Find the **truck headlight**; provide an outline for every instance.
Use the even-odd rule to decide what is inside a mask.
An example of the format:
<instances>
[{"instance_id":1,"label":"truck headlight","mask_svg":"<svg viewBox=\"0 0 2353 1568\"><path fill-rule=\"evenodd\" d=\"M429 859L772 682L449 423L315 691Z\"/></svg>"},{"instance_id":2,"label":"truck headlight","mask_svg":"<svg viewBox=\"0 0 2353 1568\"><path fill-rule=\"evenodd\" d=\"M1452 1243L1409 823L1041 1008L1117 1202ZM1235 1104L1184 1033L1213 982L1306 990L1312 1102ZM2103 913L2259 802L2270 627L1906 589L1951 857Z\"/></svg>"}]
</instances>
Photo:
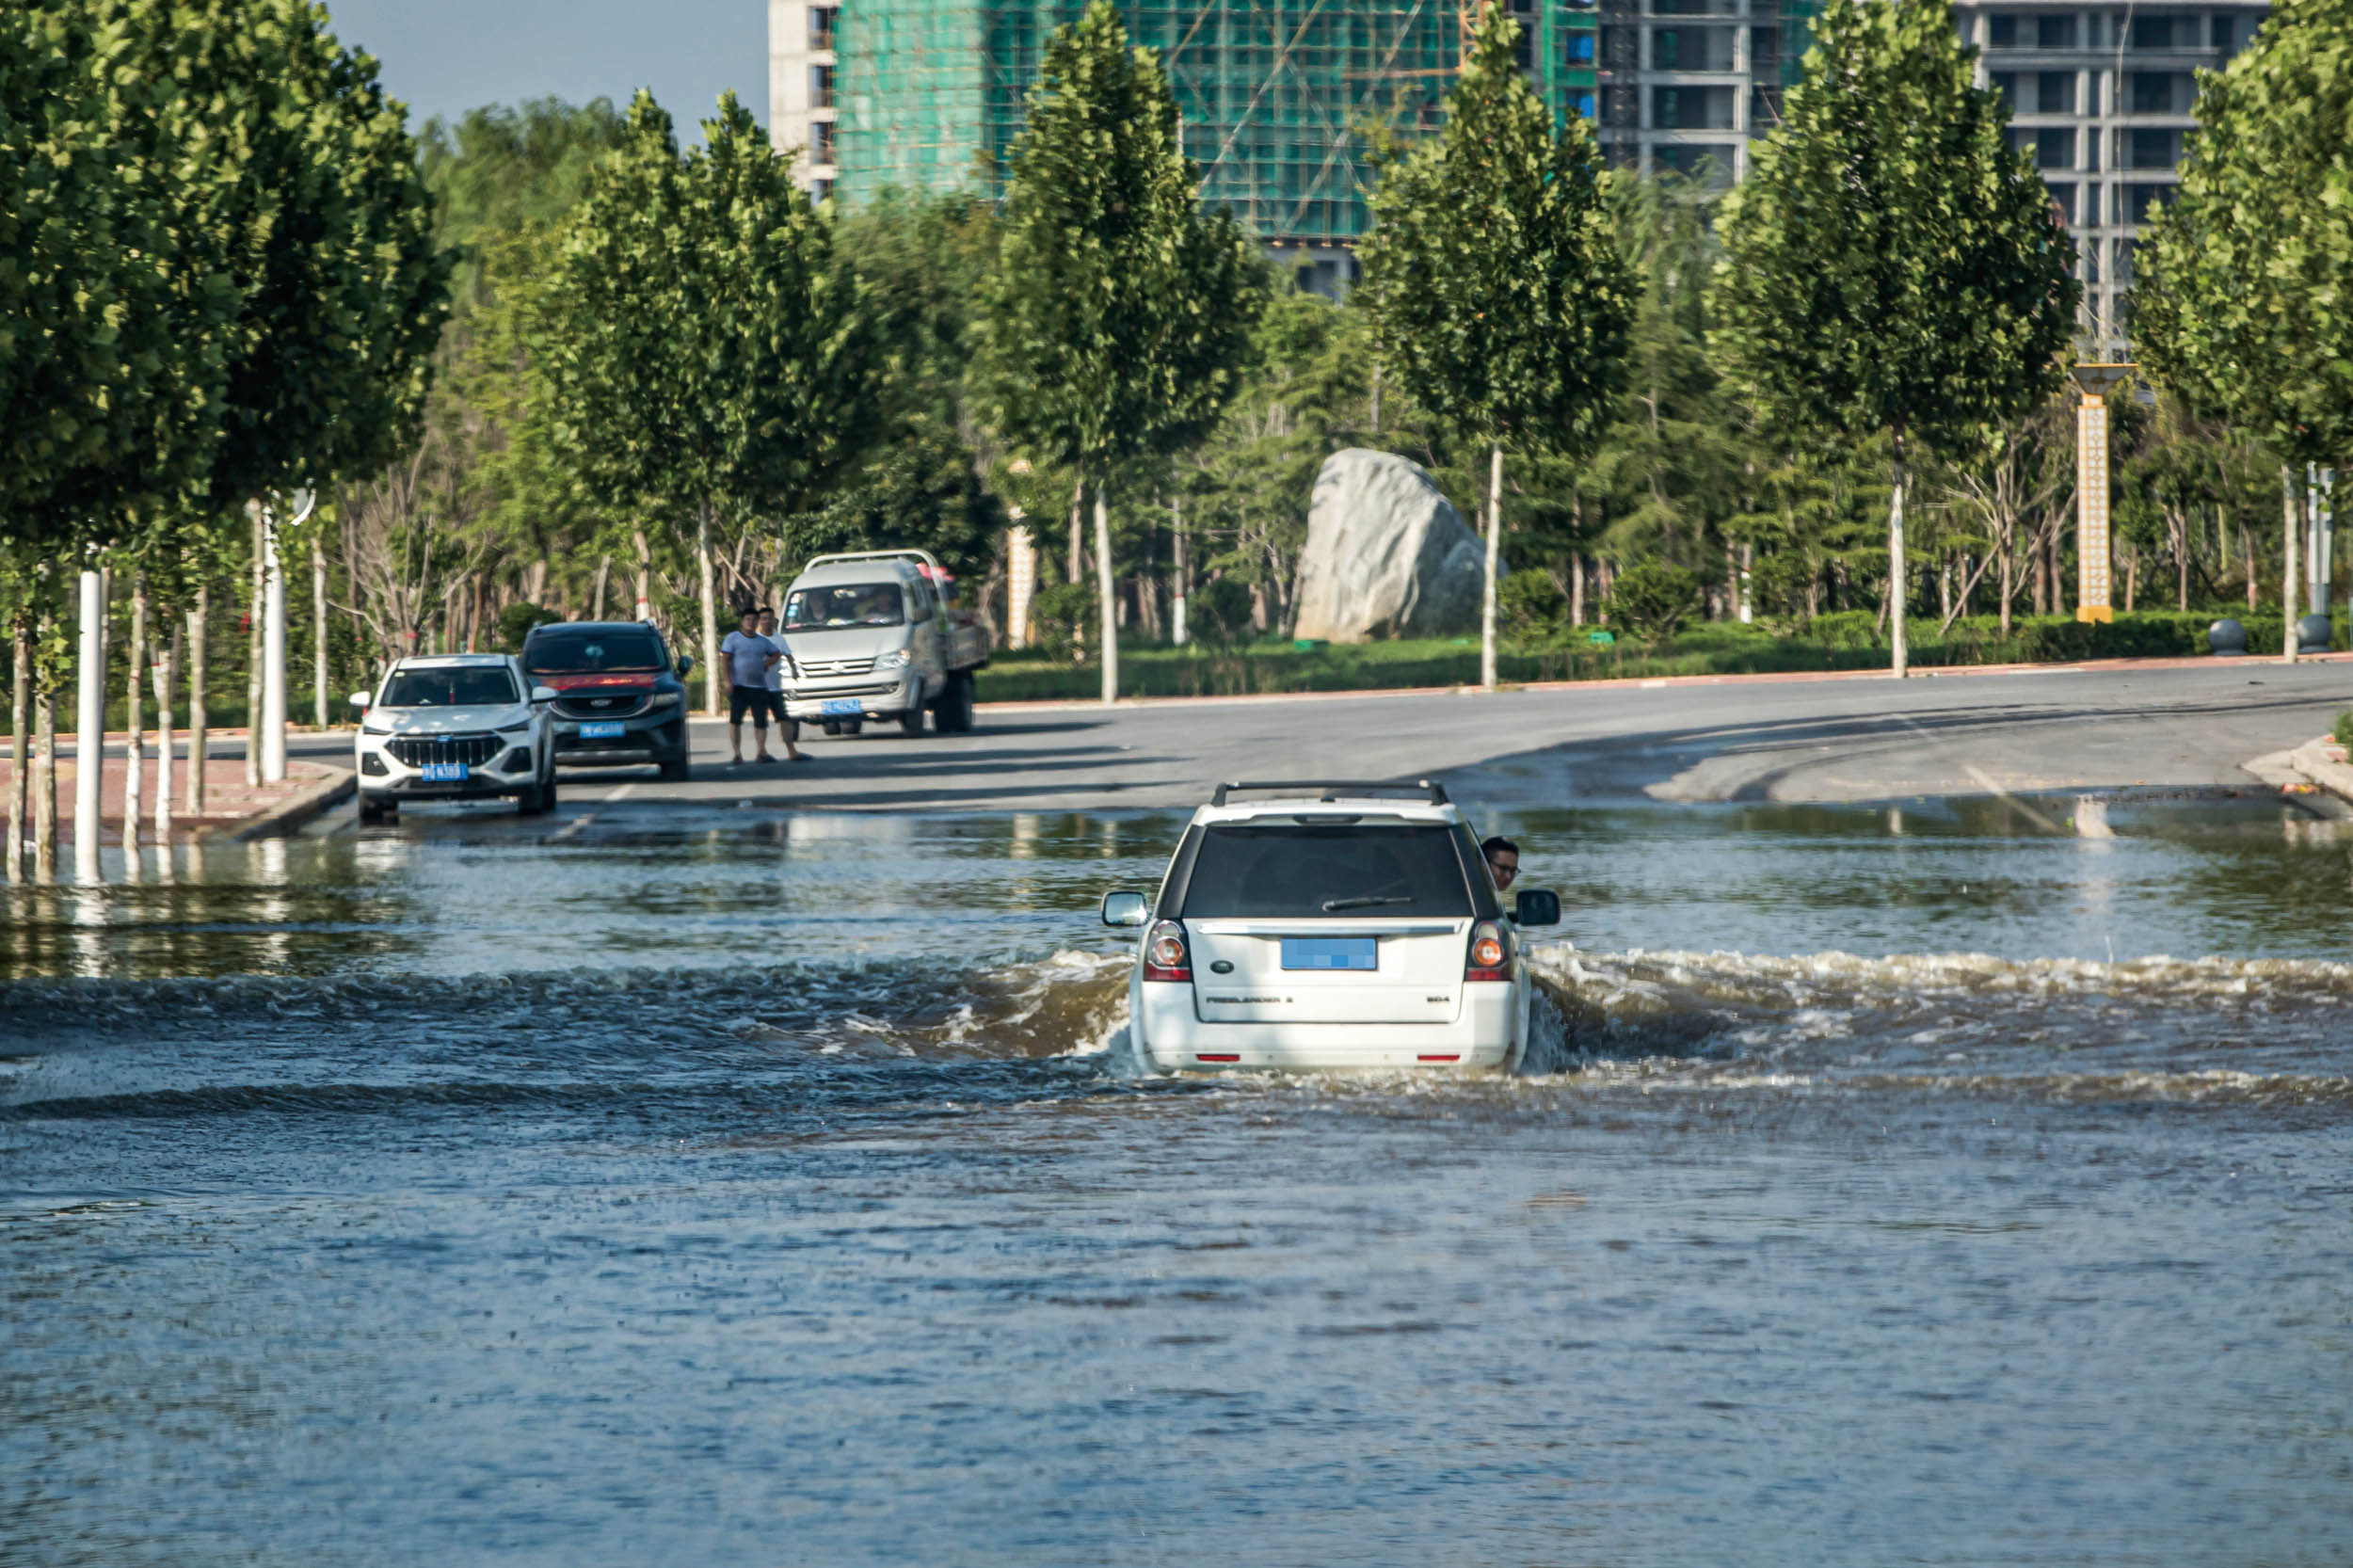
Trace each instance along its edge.
<instances>
[{"instance_id":1,"label":"truck headlight","mask_svg":"<svg viewBox=\"0 0 2353 1568\"><path fill-rule=\"evenodd\" d=\"M886 651L876 657L873 667L877 670L887 670L905 667L911 661L911 650L904 648Z\"/></svg>"}]
</instances>

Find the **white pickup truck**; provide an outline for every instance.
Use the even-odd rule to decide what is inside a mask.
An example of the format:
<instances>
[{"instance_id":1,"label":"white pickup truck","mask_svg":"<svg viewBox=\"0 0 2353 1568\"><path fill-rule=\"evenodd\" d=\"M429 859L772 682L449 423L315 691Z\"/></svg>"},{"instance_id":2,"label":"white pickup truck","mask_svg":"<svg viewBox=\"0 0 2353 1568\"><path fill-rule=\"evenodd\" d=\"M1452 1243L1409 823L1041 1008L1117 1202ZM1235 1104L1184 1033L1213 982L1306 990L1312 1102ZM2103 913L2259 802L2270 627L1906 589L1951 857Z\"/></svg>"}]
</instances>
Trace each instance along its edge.
<instances>
[{"instance_id":1,"label":"white pickup truck","mask_svg":"<svg viewBox=\"0 0 2353 1568\"><path fill-rule=\"evenodd\" d=\"M896 550L822 555L810 560L789 588L778 635L787 648L786 709L795 721L821 725L826 734L857 734L867 721L895 721L910 735L922 733L927 710L940 733L965 733L973 728L974 674L988 662L992 641L985 622L952 604L953 580L926 551Z\"/></svg>"}]
</instances>

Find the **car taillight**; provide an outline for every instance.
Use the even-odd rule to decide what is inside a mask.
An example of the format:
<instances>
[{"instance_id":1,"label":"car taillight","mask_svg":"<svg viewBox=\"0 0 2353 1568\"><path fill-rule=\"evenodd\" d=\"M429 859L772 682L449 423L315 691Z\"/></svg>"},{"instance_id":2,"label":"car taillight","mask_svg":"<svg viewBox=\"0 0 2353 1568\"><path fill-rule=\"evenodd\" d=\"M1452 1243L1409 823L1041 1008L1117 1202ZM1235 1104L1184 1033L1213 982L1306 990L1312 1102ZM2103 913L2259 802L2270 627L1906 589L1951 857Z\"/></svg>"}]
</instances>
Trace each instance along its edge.
<instances>
[{"instance_id":1,"label":"car taillight","mask_svg":"<svg viewBox=\"0 0 2353 1568\"><path fill-rule=\"evenodd\" d=\"M1473 927L1466 960L1465 980L1473 982L1499 982L1508 980L1509 942L1498 924L1483 920Z\"/></svg>"},{"instance_id":2,"label":"car taillight","mask_svg":"<svg viewBox=\"0 0 2353 1568\"><path fill-rule=\"evenodd\" d=\"M1163 920L1152 927L1146 941L1144 977L1146 981L1189 982L1193 979L1187 937L1180 922Z\"/></svg>"}]
</instances>

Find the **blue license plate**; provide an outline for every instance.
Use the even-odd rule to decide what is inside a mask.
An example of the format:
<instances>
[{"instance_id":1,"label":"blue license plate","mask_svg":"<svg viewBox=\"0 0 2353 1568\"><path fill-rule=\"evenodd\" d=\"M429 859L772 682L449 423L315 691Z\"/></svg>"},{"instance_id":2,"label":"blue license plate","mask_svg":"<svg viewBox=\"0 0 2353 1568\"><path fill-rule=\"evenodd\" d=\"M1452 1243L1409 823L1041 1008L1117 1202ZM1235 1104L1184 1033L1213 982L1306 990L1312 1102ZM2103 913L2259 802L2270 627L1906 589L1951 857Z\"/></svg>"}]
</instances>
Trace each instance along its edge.
<instances>
[{"instance_id":1,"label":"blue license plate","mask_svg":"<svg viewBox=\"0 0 2353 1568\"><path fill-rule=\"evenodd\" d=\"M461 762L437 763L423 764L421 772L424 782L431 783L464 782L470 777L470 766Z\"/></svg>"},{"instance_id":2,"label":"blue license plate","mask_svg":"<svg viewBox=\"0 0 2353 1568\"><path fill-rule=\"evenodd\" d=\"M861 701L854 698L826 700L822 704L821 712L826 716L838 716L857 717L862 716L863 709Z\"/></svg>"},{"instance_id":3,"label":"blue license plate","mask_svg":"<svg viewBox=\"0 0 2353 1568\"><path fill-rule=\"evenodd\" d=\"M624 734L624 726L618 722L588 722L580 725L578 734L584 739L617 738Z\"/></svg>"},{"instance_id":4,"label":"blue license plate","mask_svg":"<svg viewBox=\"0 0 2353 1568\"><path fill-rule=\"evenodd\" d=\"M1377 971L1377 939L1370 937L1287 937L1281 939L1281 968L1286 970Z\"/></svg>"}]
</instances>

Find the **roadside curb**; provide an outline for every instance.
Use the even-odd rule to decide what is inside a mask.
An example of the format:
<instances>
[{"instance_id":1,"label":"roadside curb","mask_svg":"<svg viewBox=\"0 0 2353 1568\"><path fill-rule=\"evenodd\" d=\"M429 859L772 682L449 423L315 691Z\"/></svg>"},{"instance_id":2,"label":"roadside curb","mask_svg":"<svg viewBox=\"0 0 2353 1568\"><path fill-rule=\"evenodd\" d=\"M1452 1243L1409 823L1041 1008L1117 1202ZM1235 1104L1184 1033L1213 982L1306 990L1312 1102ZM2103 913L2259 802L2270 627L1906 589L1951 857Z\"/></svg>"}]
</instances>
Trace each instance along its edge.
<instances>
[{"instance_id":1,"label":"roadside curb","mask_svg":"<svg viewBox=\"0 0 2353 1568\"><path fill-rule=\"evenodd\" d=\"M1493 691L1464 684L1410 687L1178 696L1123 696L1112 705L1122 709L1258 704L1309 700L1364 699L1406 696L1484 696L1524 692L1551 693L1783 683L1896 680L1890 670L1880 669L1736 673L1499 683ZM2026 674L2056 674L2282 665L2286 661L2269 655L2221 659L2210 654L2162 658L2095 660L2063 663L1914 667L1909 676L1923 680ZM1097 698L1013 699L975 704L977 710L992 712L1101 712L1107 706ZM2302 654L2297 664L2337 664L2353 662L2353 652Z\"/></svg>"},{"instance_id":2,"label":"roadside curb","mask_svg":"<svg viewBox=\"0 0 2353 1568\"><path fill-rule=\"evenodd\" d=\"M356 794L357 774L341 770L252 817L238 823L218 824L196 835L203 840L226 842L246 842L290 833Z\"/></svg>"},{"instance_id":3,"label":"roadside curb","mask_svg":"<svg viewBox=\"0 0 2353 1568\"><path fill-rule=\"evenodd\" d=\"M2287 756L2288 766L2306 780L2341 801L2353 803L2353 765L2332 760L2326 754L2330 739L2322 736L2294 749Z\"/></svg>"}]
</instances>

